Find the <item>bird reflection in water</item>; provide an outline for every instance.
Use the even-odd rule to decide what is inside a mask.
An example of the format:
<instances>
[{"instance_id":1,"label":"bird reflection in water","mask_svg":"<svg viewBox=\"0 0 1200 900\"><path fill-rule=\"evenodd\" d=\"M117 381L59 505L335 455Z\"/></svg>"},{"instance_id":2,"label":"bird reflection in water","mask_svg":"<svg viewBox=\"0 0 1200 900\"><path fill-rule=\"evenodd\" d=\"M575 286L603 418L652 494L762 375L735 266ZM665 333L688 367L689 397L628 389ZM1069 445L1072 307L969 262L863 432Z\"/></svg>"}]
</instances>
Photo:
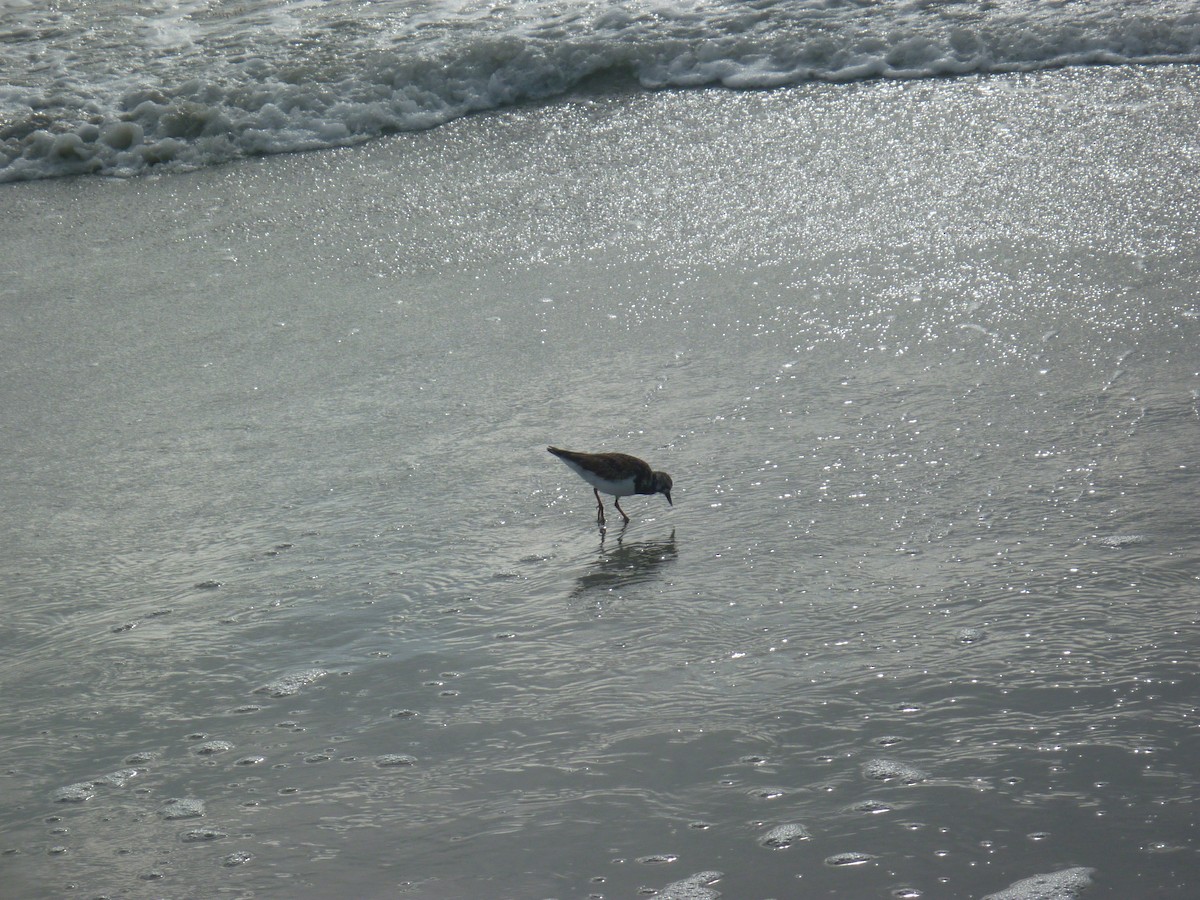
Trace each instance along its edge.
<instances>
[{"instance_id":1,"label":"bird reflection in water","mask_svg":"<svg viewBox=\"0 0 1200 900\"><path fill-rule=\"evenodd\" d=\"M600 554L577 580L571 598L576 598L595 591L607 591L626 588L653 580L662 567L677 557L675 530L671 530L669 537L661 540L625 541L622 530L615 539L615 546L605 546L605 531L601 531Z\"/></svg>"}]
</instances>

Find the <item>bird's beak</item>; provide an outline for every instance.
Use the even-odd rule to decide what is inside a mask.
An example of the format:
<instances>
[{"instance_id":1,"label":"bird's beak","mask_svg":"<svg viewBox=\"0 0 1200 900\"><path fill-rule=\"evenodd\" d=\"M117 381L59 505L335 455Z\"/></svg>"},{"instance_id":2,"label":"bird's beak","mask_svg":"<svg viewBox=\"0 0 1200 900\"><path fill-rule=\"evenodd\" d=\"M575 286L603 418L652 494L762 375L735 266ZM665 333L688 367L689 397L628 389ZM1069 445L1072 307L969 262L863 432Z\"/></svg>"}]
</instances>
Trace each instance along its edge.
<instances>
[{"instance_id":1,"label":"bird's beak","mask_svg":"<svg viewBox=\"0 0 1200 900\"><path fill-rule=\"evenodd\" d=\"M665 496L668 502L668 504L673 506L673 504L670 493L668 492L664 492L664 496Z\"/></svg>"}]
</instances>

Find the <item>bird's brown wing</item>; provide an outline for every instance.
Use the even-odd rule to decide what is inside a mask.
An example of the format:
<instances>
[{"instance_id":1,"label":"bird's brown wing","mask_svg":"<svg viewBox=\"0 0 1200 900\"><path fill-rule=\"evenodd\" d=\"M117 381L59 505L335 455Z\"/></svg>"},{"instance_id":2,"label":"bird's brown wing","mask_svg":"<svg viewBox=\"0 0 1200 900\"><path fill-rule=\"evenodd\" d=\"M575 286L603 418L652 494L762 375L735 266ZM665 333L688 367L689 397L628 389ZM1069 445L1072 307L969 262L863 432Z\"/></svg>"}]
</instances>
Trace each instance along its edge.
<instances>
[{"instance_id":1,"label":"bird's brown wing","mask_svg":"<svg viewBox=\"0 0 1200 900\"><path fill-rule=\"evenodd\" d=\"M552 447L547 449L555 455L572 461L592 471L600 477L612 480L619 480L632 475L638 480L651 476L652 471L649 465L639 458L624 453L590 453L566 450Z\"/></svg>"}]
</instances>

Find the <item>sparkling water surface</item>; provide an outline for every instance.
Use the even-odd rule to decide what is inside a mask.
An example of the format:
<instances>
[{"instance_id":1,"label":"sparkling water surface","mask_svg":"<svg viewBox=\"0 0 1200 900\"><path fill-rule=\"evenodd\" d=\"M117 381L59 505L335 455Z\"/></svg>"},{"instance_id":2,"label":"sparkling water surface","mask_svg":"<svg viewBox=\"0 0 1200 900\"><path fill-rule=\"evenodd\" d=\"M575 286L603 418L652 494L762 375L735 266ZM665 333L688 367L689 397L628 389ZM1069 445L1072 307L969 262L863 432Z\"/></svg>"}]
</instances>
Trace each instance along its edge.
<instances>
[{"instance_id":1,"label":"sparkling water surface","mask_svg":"<svg viewBox=\"0 0 1200 900\"><path fill-rule=\"evenodd\" d=\"M1164 67L734 92L579 94L348 150L248 162L160 179L39 182L7 188L2 329L3 712L2 866L15 897L504 897L1186 897L1198 884L1195 834L1198 376L1196 70ZM591 489L544 450L545 444L634 452L675 477L674 500L629 498L630 526L597 531Z\"/></svg>"}]
</instances>

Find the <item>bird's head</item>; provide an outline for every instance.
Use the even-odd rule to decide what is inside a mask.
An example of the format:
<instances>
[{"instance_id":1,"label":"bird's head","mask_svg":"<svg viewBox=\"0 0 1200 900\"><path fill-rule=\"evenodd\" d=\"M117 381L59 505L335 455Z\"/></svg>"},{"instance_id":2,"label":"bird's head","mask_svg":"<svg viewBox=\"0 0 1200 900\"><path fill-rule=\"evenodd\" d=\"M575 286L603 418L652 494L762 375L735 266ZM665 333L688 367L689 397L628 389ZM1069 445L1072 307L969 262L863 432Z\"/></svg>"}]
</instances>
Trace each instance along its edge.
<instances>
[{"instance_id":1,"label":"bird's head","mask_svg":"<svg viewBox=\"0 0 1200 900\"><path fill-rule=\"evenodd\" d=\"M654 472L655 483L654 481L655 491L664 494L669 504L673 506L671 495L673 484L671 477L667 474L663 472Z\"/></svg>"}]
</instances>

